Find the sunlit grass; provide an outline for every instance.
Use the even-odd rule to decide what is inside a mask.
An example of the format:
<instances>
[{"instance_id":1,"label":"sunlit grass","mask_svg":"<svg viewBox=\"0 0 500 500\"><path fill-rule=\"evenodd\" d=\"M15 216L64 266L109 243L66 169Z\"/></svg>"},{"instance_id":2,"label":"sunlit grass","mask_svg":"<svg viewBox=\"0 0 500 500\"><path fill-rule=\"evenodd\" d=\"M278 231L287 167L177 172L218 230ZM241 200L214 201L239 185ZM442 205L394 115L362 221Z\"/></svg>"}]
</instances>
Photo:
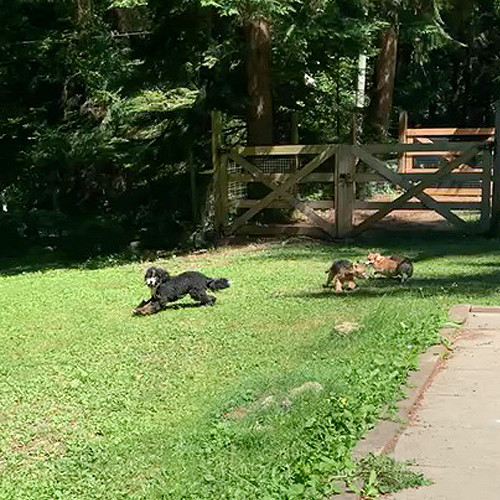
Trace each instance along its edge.
<instances>
[{"instance_id":1,"label":"sunlit grass","mask_svg":"<svg viewBox=\"0 0 500 500\"><path fill-rule=\"evenodd\" d=\"M131 317L132 308L149 293L142 283L143 263L64 269L47 268L32 272L6 272L0 279L0 473L0 498L19 499L88 498L319 498L331 490L332 478L346 473L350 467L349 454L359 436L374 423L381 410L400 396L400 387L420 352L437 339L438 326L444 322L448 305L459 302L495 303L500 300L500 251L497 242L468 238L437 241L412 238L345 247L323 244L265 245L215 251L156 262L174 273L195 268L215 277L229 277L233 287L218 293L215 307L170 309L150 317ZM369 280L352 293L338 295L322 290L326 269L333 258L362 258L369 248L404 253L415 259L415 275L410 285L402 286L391 280ZM297 394L293 389L312 381L320 388ZM349 321L355 328L345 333L335 327Z\"/></svg>"}]
</instances>

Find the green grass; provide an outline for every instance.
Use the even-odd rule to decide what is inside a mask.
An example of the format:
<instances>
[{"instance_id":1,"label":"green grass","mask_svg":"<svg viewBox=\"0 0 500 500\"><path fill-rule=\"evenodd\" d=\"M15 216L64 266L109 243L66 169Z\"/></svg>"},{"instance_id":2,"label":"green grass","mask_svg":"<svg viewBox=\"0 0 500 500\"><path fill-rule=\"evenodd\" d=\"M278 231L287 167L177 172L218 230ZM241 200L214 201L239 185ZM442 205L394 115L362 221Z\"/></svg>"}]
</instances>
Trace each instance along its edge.
<instances>
[{"instance_id":1,"label":"green grass","mask_svg":"<svg viewBox=\"0 0 500 500\"><path fill-rule=\"evenodd\" d=\"M0 280L0 499L184 498L209 499L319 498L335 491L336 480L352 473L350 451L362 434L374 424L382 411L402 395L401 385L415 366L418 354L437 339L438 327L445 322L447 307L457 302L494 303L500 302L500 249L498 242L471 238L424 239L410 236L397 240L366 241L350 248L324 244L268 245L229 249L159 261L173 273L197 268L213 276L231 278L232 288L220 292L215 308L173 308L151 317L131 317L131 309L148 294L141 277L146 264L99 262L70 269L48 264L29 266L10 261L0 262L4 270ZM382 279L366 281L353 293L338 295L322 290L326 269L333 258L362 258L369 249L403 253L415 258L415 276L409 286ZM293 389L307 382L318 382L323 389L293 395ZM352 332L342 332L334 327L347 321L359 325Z\"/></svg>"}]
</instances>

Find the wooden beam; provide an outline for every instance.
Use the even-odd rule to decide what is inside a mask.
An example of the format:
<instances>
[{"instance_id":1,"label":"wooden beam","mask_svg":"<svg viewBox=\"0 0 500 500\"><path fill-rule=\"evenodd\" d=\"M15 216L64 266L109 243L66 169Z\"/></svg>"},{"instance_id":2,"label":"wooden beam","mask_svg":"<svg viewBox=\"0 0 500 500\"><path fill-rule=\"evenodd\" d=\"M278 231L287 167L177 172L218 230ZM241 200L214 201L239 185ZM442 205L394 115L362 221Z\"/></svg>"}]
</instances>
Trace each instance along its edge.
<instances>
[{"instance_id":1,"label":"wooden beam","mask_svg":"<svg viewBox=\"0 0 500 500\"><path fill-rule=\"evenodd\" d=\"M353 226L353 211L355 194L354 193L354 181L355 165L350 146L341 145L336 156L335 171L335 217L336 237L343 238L347 236L351 233Z\"/></svg>"},{"instance_id":2,"label":"wooden beam","mask_svg":"<svg viewBox=\"0 0 500 500\"><path fill-rule=\"evenodd\" d=\"M467 151L472 147L486 143L487 141L471 141L463 142L441 141L437 141L432 144L420 144L416 143L406 144L369 144L363 145L363 149L369 153L374 154L384 154L408 152L410 153L423 152L435 152L436 155L445 153Z\"/></svg>"},{"instance_id":3,"label":"wooden beam","mask_svg":"<svg viewBox=\"0 0 500 500\"><path fill-rule=\"evenodd\" d=\"M500 99L495 104L496 111L495 118L495 151L493 164L492 181L493 181L492 194L491 221L489 233L491 237L497 237L500 229Z\"/></svg>"},{"instance_id":4,"label":"wooden beam","mask_svg":"<svg viewBox=\"0 0 500 500\"><path fill-rule=\"evenodd\" d=\"M407 111L401 111L399 117L398 131L399 143L405 144L409 142L406 134L408 127L408 115ZM398 156L398 172L406 172L408 160L405 154L403 153Z\"/></svg>"},{"instance_id":5,"label":"wooden beam","mask_svg":"<svg viewBox=\"0 0 500 500\"><path fill-rule=\"evenodd\" d=\"M328 200L323 200L303 201L304 205L311 209L327 210L334 208L334 202L332 198ZM230 206L233 208L250 208L256 205L260 201L257 199L235 199L230 202ZM267 208L286 209L290 208L290 201L281 200L277 200L270 203Z\"/></svg>"},{"instance_id":6,"label":"wooden beam","mask_svg":"<svg viewBox=\"0 0 500 500\"><path fill-rule=\"evenodd\" d=\"M491 178L493 162L493 153L490 149L483 152L483 160L482 164L483 170L481 186L481 211L479 227L481 233L486 233L489 231L491 211Z\"/></svg>"},{"instance_id":7,"label":"wooden beam","mask_svg":"<svg viewBox=\"0 0 500 500\"><path fill-rule=\"evenodd\" d=\"M312 155L317 155L336 146L334 145L280 145L278 146L242 146L231 149L232 151L242 156L265 156L280 155L287 156L311 154Z\"/></svg>"},{"instance_id":8,"label":"wooden beam","mask_svg":"<svg viewBox=\"0 0 500 500\"><path fill-rule=\"evenodd\" d=\"M315 172L317 173L312 173L297 182L299 183L330 183L334 182L334 173L324 172ZM228 174L229 181L246 183L251 182L256 182L255 178L253 175L245 173ZM285 173L267 174L262 174L271 182L282 182L288 179L292 173Z\"/></svg>"},{"instance_id":9,"label":"wooden beam","mask_svg":"<svg viewBox=\"0 0 500 500\"><path fill-rule=\"evenodd\" d=\"M481 209L481 202L476 202L440 201L439 205L448 210L477 211ZM383 209L389 206L391 202L389 201L385 202L375 201L356 201L354 205L355 209L360 210L378 210ZM430 210L427 206L421 202L406 202L394 210Z\"/></svg>"},{"instance_id":10,"label":"wooden beam","mask_svg":"<svg viewBox=\"0 0 500 500\"><path fill-rule=\"evenodd\" d=\"M440 180L440 182L445 181L457 182L458 183L462 182L481 181L484 175L478 170L477 173L471 173L467 172L461 173L452 173ZM387 182L387 179L380 174L376 173L355 173L355 182L379 182L383 181ZM414 173L397 173L400 177L409 181L422 181L427 182L427 178L431 176L435 172L439 170L434 168L432 172Z\"/></svg>"},{"instance_id":11,"label":"wooden beam","mask_svg":"<svg viewBox=\"0 0 500 500\"><path fill-rule=\"evenodd\" d=\"M305 224L286 224L264 225L248 224L241 227L237 230L237 234L272 236L280 235L291 236L306 236L316 238L324 238L326 233L317 227Z\"/></svg>"},{"instance_id":12,"label":"wooden beam","mask_svg":"<svg viewBox=\"0 0 500 500\"><path fill-rule=\"evenodd\" d=\"M486 136L495 134L495 128L409 128L405 131L407 136L447 136L454 135L458 136L469 135L475 135Z\"/></svg>"}]
</instances>

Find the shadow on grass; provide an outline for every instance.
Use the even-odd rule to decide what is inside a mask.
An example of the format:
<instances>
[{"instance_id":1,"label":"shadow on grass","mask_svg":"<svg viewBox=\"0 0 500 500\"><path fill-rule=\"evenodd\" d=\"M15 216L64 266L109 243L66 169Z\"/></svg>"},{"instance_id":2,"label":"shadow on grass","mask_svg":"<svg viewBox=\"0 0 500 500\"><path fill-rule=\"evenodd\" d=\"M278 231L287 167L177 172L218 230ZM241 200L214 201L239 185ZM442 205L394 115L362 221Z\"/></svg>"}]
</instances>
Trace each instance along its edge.
<instances>
[{"instance_id":1,"label":"shadow on grass","mask_svg":"<svg viewBox=\"0 0 500 500\"><path fill-rule=\"evenodd\" d=\"M357 297L379 297L387 295L406 295L427 296L435 294L462 294L466 293L479 296L489 295L500 286L500 269L491 272L474 274L453 274L442 276L412 278L407 284L401 284L396 280L384 278L376 278L366 281L360 281L357 288L351 291L345 291L341 293L336 293L331 289L326 289L318 287L317 291L306 291L282 296L289 297L317 299L344 297L348 296Z\"/></svg>"},{"instance_id":2,"label":"shadow on grass","mask_svg":"<svg viewBox=\"0 0 500 500\"><path fill-rule=\"evenodd\" d=\"M81 259L70 258L63 255L55 254L43 255L26 255L15 257L0 257L0 275L8 276L32 272L40 272L59 269L98 269L116 265L138 262L137 256L110 256Z\"/></svg>"},{"instance_id":3,"label":"shadow on grass","mask_svg":"<svg viewBox=\"0 0 500 500\"><path fill-rule=\"evenodd\" d=\"M488 254L500 254L500 241L479 236L467 236L457 233L429 233L425 234L400 231L396 233L377 233L369 236L363 235L356 239L346 242L324 242L320 244L316 242L292 242L266 254L265 259L286 260L302 260L312 256L323 257L328 261L345 258L354 260L362 258L365 254L371 251L379 251L386 254L396 254L408 256L415 262L421 262L437 258L456 255L465 256L476 256ZM254 259L263 259L260 255Z\"/></svg>"},{"instance_id":4,"label":"shadow on grass","mask_svg":"<svg viewBox=\"0 0 500 500\"><path fill-rule=\"evenodd\" d=\"M132 316L139 318L142 317L154 316L154 315L171 310L177 310L195 308L199 308L205 305L198 302L182 302L178 303L171 304L164 306L161 310L156 313L152 314L134 314L132 311Z\"/></svg>"},{"instance_id":5,"label":"shadow on grass","mask_svg":"<svg viewBox=\"0 0 500 500\"><path fill-rule=\"evenodd\" d=\"M268 250L248 257L257 261L268 260L305 260L315 257L324 258L326 264L333 260L345 258L355 260L362 259L367 252L375 250L384 253L406 255L416 262L421 262L437 258L458 255L472 256L500 254L500 240L475 236L465 236L458 233L446 233L401 231L399 232L379 232L368 235L364 234L355 240L347 242L328 242L317 240L286 240L273 246ZM30 272L40 272L58 269L98 269L125 264L146 262L147 261L129 253L106 255L84 259L73 258L55 252L51 253L29 254L4 257L0 255L0 275L7 276ZM479 266L496 266L497 262L472 264ZM186 255L187 251L173 252L177 255Z\"/></svg>"}]
</instances>

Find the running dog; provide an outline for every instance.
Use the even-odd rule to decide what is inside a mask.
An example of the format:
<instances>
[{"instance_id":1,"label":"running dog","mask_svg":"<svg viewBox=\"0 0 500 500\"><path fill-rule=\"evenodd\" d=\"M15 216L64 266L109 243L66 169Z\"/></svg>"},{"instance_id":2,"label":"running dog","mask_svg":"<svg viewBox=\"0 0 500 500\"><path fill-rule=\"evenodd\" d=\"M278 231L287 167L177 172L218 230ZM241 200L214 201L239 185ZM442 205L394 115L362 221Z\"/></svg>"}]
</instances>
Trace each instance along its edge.
<instances>
[{"instance_id":1,"label":"running dog","mask_svg":"<svg viewBox=\"0 0 500 500\"><path fill-rule=\"evenodd\" d=\"M142 302L134 309L133 314L138 315L146 315L156 313L164 309L167 304L178 300L188 294L197 302L201 305L214 305L216 298L211 295L207 295L206 291L209 290L214 292L226 288L230 286L230 281L224 278L214 279L210 278L199 272L193 271L185 272L175 276L170 276L168 272L159 268L147 268L144 278L146 285L151 288L151 298Z\"/></svg>"},{"instance_id":2,"label":"running dog","mask_svg":"<svg viewBox=\"0 0 500 500\"><path fill-rule=\"evenodd\" d=\"M348 289L353 290L356 286L354 279L355 277L364 278L368 277L365 266L363 264L356 262L352 263L347 260L338 260L333 262L330 268L324 272L328 273L326 284L322 286L327 289L333 281L333 287L336 293L342 292L344 285L347 285Z\"/></svg>"},{"instance_id":3,"label":"running dog","mask_svg":"<svg viewBox=\"0 0 500 500\"><path fill-rule=\"evenodd\" d=\"M406 282L413 274L413 265L410 259L406 257L396 256L395 255L387 257L384 256L379 253L369 253L365 263L373 268L375 274L379 274L388 277L400 279L401 283Z\"/></svg>"}]
</instances>

